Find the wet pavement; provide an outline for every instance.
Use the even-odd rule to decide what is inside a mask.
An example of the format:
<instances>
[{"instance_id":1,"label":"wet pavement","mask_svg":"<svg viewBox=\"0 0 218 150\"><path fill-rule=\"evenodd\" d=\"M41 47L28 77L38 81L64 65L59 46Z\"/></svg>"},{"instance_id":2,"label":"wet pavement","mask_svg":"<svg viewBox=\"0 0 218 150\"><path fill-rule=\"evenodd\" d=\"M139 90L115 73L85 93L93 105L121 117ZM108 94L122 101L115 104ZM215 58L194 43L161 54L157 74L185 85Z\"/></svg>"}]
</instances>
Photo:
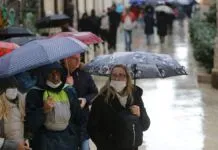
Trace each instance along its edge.
<instances>
[{"instance_id":1,"label":"wet pavement","mask_svg":"<svg viewBox=\"0 0 218 150\"><path fill-rule=\"evenodd\" d=\"M212 89L210 85L197 83L197 79L196 75L201 68L197 66L197 64L193 58L191 44L190 46L188 35L188 21L186 20L183 27L179 26L178 22L175 22L174 27L174 32L172 36L167 37L164 45L159 45L158 37L154 35L154 42L152 46L147 47L144 32L139 26L133 34L133 48L158 53L164 53L169 54L185 66L189 73L188 76L173 77L166 79L149 79L137 80L137 85L144 89L143 98L144 104L147 110L147 112L151 120L151 126L144 134L144 140L143 144L140 148L140 150L217 150L218 148L218 90ZM118 37L118 51L124 51L124 44L122 30ZM94 76L94 79L99 88L105 83L106 79L107 78ZM94 146L92 146L92 150L95 150Z\"/></svg>"}]
</instances>

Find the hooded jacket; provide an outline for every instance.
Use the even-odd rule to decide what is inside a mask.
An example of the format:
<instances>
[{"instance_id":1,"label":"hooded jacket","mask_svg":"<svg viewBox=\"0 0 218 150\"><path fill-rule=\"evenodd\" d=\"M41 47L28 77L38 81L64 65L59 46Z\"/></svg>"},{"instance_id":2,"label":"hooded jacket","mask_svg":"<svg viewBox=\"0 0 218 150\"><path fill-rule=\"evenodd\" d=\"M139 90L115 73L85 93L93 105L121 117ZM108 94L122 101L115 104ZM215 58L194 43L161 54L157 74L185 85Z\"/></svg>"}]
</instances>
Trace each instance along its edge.
<instances>
[{"instance_id":1,"label":"hooded jacket","mask_svg":"<svg viewBox=\"0 0 218 150\"><path fill-rule=\"evenodd\" d=\"M80 111L81 113L79 102L73 88L65 85L65 79L62 73L62 84L58 88L54 89L51 88L46 85L46 81L49 74L53 69L56 69L63 73L63 69L59 63L55 63L53 64L47 65L36 70L35 74L38 80L36 89L34 88L28 92L26 100L26 130L29 131L28 133L32 134L32 138L33 138L31 147L35 150L58 150L62 149L67 150L75 150L78 148L79 138L80 128L79 130L80 124ZM70 119L69 124L65 130L61 131L52 131L47 129L44 125L46 117L44 112L43 105L44 105L43 100L43 95L45 90L55 92L59 92L63 90L66 92L69 99L71 115Z\"/></svg>"}]
</instances>

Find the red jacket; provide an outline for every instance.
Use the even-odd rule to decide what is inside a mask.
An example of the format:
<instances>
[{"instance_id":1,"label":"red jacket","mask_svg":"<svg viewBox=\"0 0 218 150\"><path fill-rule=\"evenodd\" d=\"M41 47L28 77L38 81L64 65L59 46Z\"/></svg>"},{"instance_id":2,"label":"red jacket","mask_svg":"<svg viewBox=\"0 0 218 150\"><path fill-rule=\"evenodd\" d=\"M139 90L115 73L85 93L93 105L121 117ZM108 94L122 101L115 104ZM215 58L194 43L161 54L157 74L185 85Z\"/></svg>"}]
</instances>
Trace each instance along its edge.
<instances>
[{"instance_id":1,"label":"red jacket","mask_svg":"<svg viewBox=\"0 0 218 150\"><path fill-rule=\"evenodd\" d=\"M136 20L136 17L135 16L131 11L128 15L130 16L132 22ZM124 22L126 17L127 17L127 14L125 13L124 13L121 18L121 21Z\"/></svg>"}]
</instances>

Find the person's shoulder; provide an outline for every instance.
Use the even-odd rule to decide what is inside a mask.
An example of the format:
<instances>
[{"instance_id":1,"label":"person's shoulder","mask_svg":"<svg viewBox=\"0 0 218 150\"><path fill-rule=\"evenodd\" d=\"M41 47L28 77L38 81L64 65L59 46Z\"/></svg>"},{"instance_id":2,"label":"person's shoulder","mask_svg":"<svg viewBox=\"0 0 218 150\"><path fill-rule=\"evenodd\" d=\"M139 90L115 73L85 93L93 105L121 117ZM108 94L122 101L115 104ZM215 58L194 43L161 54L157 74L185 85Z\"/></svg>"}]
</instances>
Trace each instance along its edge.
<instances>
[{"instance_id":1,"label":"person's shoulder","mask_svg":"<svg viewBox=\"0 0 218 150\"><path fill-rule=\"evenodd\" d=\"M142 96L143 94L143 89L136 85L137 86L133 86L133 90L136 95L138 96Z\"/></svg>"},{"instance_id":2,"label":"person's shoulder","mask_svg":"<svg viewBox=\"0 0 218 150\"><path fill-rule=\"evenodd\" d=\"M100 93L93 99L93 103L99 104L103 104L104 102L104 98L105 100L106 94L104 93Z\"/></svg>"},{"instance_id":3,"label":"person's shoulder","mask_svg":"<svg viewBox=\"0 0 218 150\"><path fill-rule=\"evenodd\" d=\"M79 76L80 75L87 77L91 77L91 74L83 69L78 69Z\"/></svg>"},{"instance_id":4,"label":"person's shoulder","mask_svg":"<svg viewBox=\"0 0 218 150\"><path fill-rule=\"evenodd\" d=\"M26 98L30 97L34 97L38 95L39 95L45 91L45 90L38 87L34 87L30 89L25 95L25 97L28 97Z\"/></svg>"}]
</instances>

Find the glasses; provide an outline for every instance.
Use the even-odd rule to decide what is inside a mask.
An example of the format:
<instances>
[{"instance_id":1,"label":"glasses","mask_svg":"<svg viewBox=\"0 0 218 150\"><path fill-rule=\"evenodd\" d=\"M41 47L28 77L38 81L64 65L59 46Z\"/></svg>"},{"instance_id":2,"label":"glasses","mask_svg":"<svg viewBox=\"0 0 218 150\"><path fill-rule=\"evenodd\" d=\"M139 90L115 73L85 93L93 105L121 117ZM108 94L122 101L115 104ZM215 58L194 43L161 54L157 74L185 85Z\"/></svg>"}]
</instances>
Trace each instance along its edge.
<instances>
[{"instance_id":1,"label":"glasses","mask_svg":"<svg viewBox=\"0 0 218 150\"><path fill-rule=\"evenodd\" d=\"M117 78L121 79L125 79L126 77L126 75L124 74L119 73L121 74L111 74L111 78L116 79Z\"/></svg>"}]
</instances>

